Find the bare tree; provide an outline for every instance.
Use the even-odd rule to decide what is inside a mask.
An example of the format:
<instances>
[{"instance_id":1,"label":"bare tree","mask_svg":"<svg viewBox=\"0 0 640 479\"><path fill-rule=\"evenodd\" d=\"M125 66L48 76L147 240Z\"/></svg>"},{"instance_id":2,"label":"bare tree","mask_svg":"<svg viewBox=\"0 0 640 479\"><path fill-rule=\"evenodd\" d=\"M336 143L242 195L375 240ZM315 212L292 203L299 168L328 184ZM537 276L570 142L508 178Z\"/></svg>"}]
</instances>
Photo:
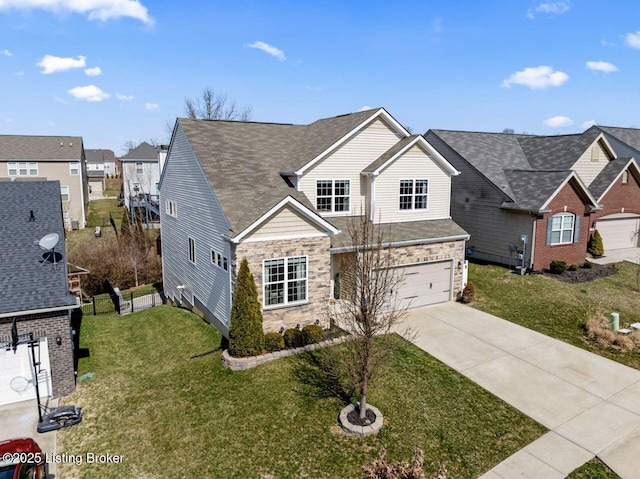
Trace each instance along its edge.
<instances>
[{"instance_id":1,"label":"bare tree","mask_svg":"<svg viewBox=\"0 0 640 479\"><path fill-rule=\"evenodd\" d=\"M213 119L246 121L251 119L252 112L250 107L239 109L235 101L230 101L225 94L219 94L209 87L205 87L200 96L194 99L185 98L185 114L192 119Z\"/></svg>"},{"instance_id":2,"label":"bare tree","mask_svg":"<svg viewBox=\"0 0 640 479\"><path fill-rule=\"evenodd\" d=\"M404 278L403 269L396 266L393 254L393 249L388 247L388 232L383 225L374 225L365 215L351 218L348 226L349 252L342 255L341 270L341 300L338 304L333 319L338 325L350 333L352 340L346 342L342 348L333 348L335 354L340 356L331 362L339 367L340 373L360 401L359 415L362 420L366 418L368 389L371 381L382 365L390 359L392 348L390 336L406 315L406 308L401 303L398 294L398 290Z\"/></svg>"}]
</instances>

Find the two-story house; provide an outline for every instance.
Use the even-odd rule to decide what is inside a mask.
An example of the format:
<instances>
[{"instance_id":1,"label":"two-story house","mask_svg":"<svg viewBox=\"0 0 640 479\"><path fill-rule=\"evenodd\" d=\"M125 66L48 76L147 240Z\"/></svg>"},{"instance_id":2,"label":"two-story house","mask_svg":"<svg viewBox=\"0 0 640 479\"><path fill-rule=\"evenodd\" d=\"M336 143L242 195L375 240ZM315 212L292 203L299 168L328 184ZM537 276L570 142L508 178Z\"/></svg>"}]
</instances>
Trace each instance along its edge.
<instances>
[{"instance_id":1,"label":"two-story house","mask_svg":"<svg viewBox=\"0 0 640 479\"><path fill-rule=\"evenodd\" d=\"M105 179L116 174L115 157L113 150L103 149L85 149L86 163L86 167L88 179L89 191L91 198L99 199L103 197L106 186Z\"/></svg>"},{"instance_id":2,"label":"two-story house","mask_svg":"<svg viewBox=\"0 0 640 479\"><path fill-rule=\"evenodd\" d=\"M159 214L158 208L159 186L161 171L160 163L165 157L163 149L142 141L137 147L130 149L128 153L120 158L123 183L124 204L129 210L133 218L136 214L146 221L152 216L157 218Z\"/></svg>"},{"instance_id":3,"label":"two-story house","mask_svg":"<svg viewBox=\"0 0 640 479\"><path fill-rule=\"evenodd\" d=\"M388 233L386 244L391 248L398 268L403 268L405 280L397 294L407 308L452 300L462 288L466 232L451 219L449 210L451 178L459 173L419 135L412 135L382 108L319 120L309 125L177 119L160 185L164 284L166 294L174 301L194 308L227 336L236 270L245 256L257 283L266 332L316 322L327 325L327 309L345 255L353 254L347 231L350 218L365 215Z\"/></svg>"},{"instance_id":4,"label":"two-story house","mask_svg":"<svg viewBox=\"0 0 640 479\"><path fill-rule=\"evenodd\" d=\"M28 339L33 338L39 373L37 377L42 398L59 397L72 393L75 387L74 360L74 340L79 332L78 299L69 292L60 189L59 181L0 181L0 246L0 356L0 405L12 403L35 398L35 378ZM40 246L42 238L55 236L54 241L47 241L47 251ZM18 339L17 345L12 341Z\"/></svg>"},{"instance_id":5,"label":"two-story house","mask_svg":"<svg viewBox=\"0 0 640 479\"><path fill-rule=\"evenodd\" d=\"M82 137L60 136L0 135L0 177L24 180L59 180L65 229L81 229L85 227L86 219L86 212L89 199L84 150Z\"/></svg>"},{"instance_id":6,"label":"two-story house","mask_svg":"<svg viewBox=\"0 0 640 479\"><path fill-rule=\"evenodd\" d=\"M605 250L637 246L637 221L640 216L640 176L637 162L633 157L634 152L619 145L614 148L611 137L596 126L580 134L550 136L439 130L428 130L426 140L463 174L452 180L452 218L471 234L467 251L468 257L537 270L549 267L551 260L561 260L571 264L585 263L589 237L597 228L603 237Z\"/></svg>"}]
</instances>

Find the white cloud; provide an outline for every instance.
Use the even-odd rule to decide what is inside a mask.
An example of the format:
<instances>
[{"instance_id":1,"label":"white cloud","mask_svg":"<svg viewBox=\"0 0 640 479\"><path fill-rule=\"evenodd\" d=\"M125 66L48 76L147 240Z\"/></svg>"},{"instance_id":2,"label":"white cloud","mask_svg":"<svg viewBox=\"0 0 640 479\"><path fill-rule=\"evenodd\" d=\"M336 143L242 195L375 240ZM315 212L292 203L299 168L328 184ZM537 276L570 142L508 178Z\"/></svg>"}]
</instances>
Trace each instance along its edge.
<instances>
[{"instance_id":1,"label":"white cloud","mask_svg":"<svg viewBox=\"0 0 640 479\"><path fill-rule=\"evenodd\" d=\"M88 102L99 102L109 98L111 96L98 87L94 85L87 85L89 86L77 87L69 90L68 93L74 97L78 99L85 100Z\"/></svg>"},{"instance_id":2,"label":"white cloud","mask_svg":"<svg viewBox=\"0 0 640 479\"><path fill-rule=\"evenodd\" d=\"M573 125L573 121L569 118L565 116L556 116L543 121L546 126L554 128L557 127L567 127Z\"/></svg>"},{"instance_id":3,"label":"white cloud","mask_svg":"<svg viewBox=\"0 0 640 479\"><path fill-rule=\"evenodd\" d=\"M631 48L638 49L640 49L640 31L636 31L635 33L629 33L625 35L625 45Z\"/></svg>"},{"instance_id":4,"label":"white cloud","mask_svg":"<svg viewBox=\"0 0 640 479\"><path fill-rule=\"evenodd\" d=\"M617 67L611 63L606 62L602 61L587 61L586 64L586 68L595 72L602 72L606 74L618 71Z\"/></svg>"},{"instance_id":5,"label":"white cloud","mask_svg":"<svg viewBox=\"0 0 640 479\"><path fill-rule=\"evenodd\" d=\"M587 129L597 124L595 120L590 120L582 123L582 125L581 125L583 129Z\"/></svg>"},{"instance_id":6,"label":"white cloud","mask_svg":"<svg viewBox=\"0 0 640 479\"><path fill-rule=\"evenodd\" d=\"M370 110L372 109L372 107L368 105L364 105L366 106L362 106L358 111L360 112Z\"/></svg>"},{"instance_id":7,"label":"white cloud","mask_svg":"<svg viewBox=\"0 0 640 479\"><path fill-rule=\"evenodd\" d=\"M535 13L537 13L560 15L564 13L570 9L570 1L558 1L560 2L541 3L534 8L528 10L526 16L530 19L535 19Z\"/></svg>"},{"instance_id":8,"label":"white cloud","mask_svg":"<svg viewBox=\"0 0 640 479\"><path fill-rule=\"evenodd\" d=\"M149 111L155 111L159 109L159 105L154 103L150 103L148 102L146 103L145 104L145 109Z\"/></svg>"},{"instance_id":9,"label":"white cloud","mask_svg":"<svg viewBox=\"0 0 640 479\"><path fill-rule=\"evenodd\" d=\"M48 74L65 71L73 69L86 67L86 57L79 55L76 59L72 58L66 58L49 55L45 55L36 65L44 69L40 72L43 74Z\"/></svg>"},{"instance_id":10,"label":"white cloud","mask_svg":"<svg viewBox=\"0 0 640 479\"><path fill-rule=\"evenodd\" d=\"M251 48L255 48L261 50L274 57L281 61L285 61L286 59L284 52L278 48L261 41L257 41L247 45L247 46Z\"/></svg>"},{"instance_id":11,"label":"white cloud","mask_svg":"<svg viewBox=\"0 0 640 479\"><path fill-rule=\"evenodd\" d=\"M137 19L148 25L153 25L154 19L150 16L146 7L141 4L139 0L0 0L0 11L14 9L26 10L39 9L50 11L56 13L70 12L74 13L87 14L90 20L96 20L105 21L122 17L127 17Z\"/></svg>"},{"instance_id":12,"label":"white cloud","mask_svg":"<svg viewBox=\"0 0 640 479\"><path fill-rule=\"evenodd\" d=\"M524 70L513 73L509 78L504 80L500 87L509 88L513 85L523 85L533 89L545 89L552 86L556 87L561 85L568 81L569 77L566 73L559 71L554 71L552 67L548 66L539 66L526 68Z\"/></svg>"},{"instance_id":13,"label":"white cloud","mask_svg":"<svg viewBox=\"0 0 640 479\"><path fill-rule=\"evenodd\" d=\"M322 87L318 86L313 87L309 86L306 86L305 89L311 91L322 91Z\"/></svg>"},{"instance_id":14,"label":"white cloud","mask_svg":"<svg viewBox=\"0 0 640 479\"><path fill-rule=\"evenodd\" d=\"M10 123L14 121L13 120L12 118L6 118L5 121L6 123Z\"/></svg>"},{"instance_id":15,"label":"white cloud","mask_svg":"<svg viewBox=\"0 0 640 479\"><path fill-rule=\"evenodd\" d=\"M23 72L25 71L18 71L17 73L16 71L16 76L21 77L22 75L23 77L25 73Z\"/></svg>"},{"instance_id":16,"label":"white cloud","mask_svg":"<svg viewBox=\"0 0 640 479\"><path fill-rule=\"evenodd\" d=\"M607 41L607 40L602 39L600 42L602 46L607 47L614 47L615 45L615 43Z\"/></svg>"},{"instance_id":17,"label":"white cloud","mask_svg":"<svg viewBox=\"0 0 640 479\"><path fill-rule=\"evenodd\" d=\"M0 54L1 56L5 56L9 57L13 56L13 53L7 49L2 49L4 50L0 50Z\"/></svg>"},{"instance_id":18,"label":"white cloud","mask_svg":"<svg viewBox=\"0 0 640 479\"><path fill-rule=\"evenodd\" d=\"M118 93L115 94L117 95L115 95L118 100L129 101L133 100L134 99L133 95L126 95Z\"/></svg>"},{"instance_id":19,"label":"white cloud","mask_svg":"<svg viewBox=\"0 0 640 479\"><path fill-rule=\"evenodd\" d=\"M102 71L100 67L94 67L92 68L88 68L84 70L85 74L88 76L97 76L101 75Z\"/></svg>"}]
</instances>

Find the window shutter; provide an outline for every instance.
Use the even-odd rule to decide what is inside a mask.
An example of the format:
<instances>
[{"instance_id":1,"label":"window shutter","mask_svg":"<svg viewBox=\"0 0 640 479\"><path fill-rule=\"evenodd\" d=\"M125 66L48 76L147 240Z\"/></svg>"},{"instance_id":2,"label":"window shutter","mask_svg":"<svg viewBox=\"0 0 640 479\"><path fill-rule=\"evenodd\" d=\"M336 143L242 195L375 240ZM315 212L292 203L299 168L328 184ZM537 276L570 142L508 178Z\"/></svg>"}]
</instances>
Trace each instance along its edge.
<instances>
[{"instance_id":1,"label":"window shutter","mask_svg":"<svg viewBox=\"0 0 640 479\"><path fill-rule=\"evenodd\" d=\"M551 243L552 223L552 217L549 217L548 219L547 226L547 230L546 245L550 245Z\"/></svg>"},{"instance_id":2,"label":"window shutter","mask_svg":"<svg viewBox=\"0 0 640 479\"><path fill-rule=\"evenodd\" d=\"M580 216L576 214L575 218L574 233L573 242L575 243L579 242L580 238Z\"/></svg>"}]
</instances>

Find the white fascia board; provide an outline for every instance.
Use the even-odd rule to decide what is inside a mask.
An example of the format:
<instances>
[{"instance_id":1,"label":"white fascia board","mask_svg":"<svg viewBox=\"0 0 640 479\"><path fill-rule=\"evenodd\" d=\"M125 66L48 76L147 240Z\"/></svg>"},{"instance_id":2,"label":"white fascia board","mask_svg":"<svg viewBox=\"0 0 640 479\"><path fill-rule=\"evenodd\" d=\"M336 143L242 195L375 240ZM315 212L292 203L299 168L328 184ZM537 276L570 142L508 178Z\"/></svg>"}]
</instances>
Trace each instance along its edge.
<instances>
[{"instance_id":1,"label":"white fascia board","mask_svg":"<svg viewBox=\"0 0 640 479\"><path fill-rule=\"evenodd\" d=\"M400 133L405 137L410 136L409 132L392 117L384 108L380 108L376 113L368 118L324 151L310 161L297 171L294 172L295 175L302 176L306 170L310 168L342 144L376 119L382 117L396 129Z\"/></svg>"},{"instance_id":2,"label":"white fascia board","mask_svg":"<svg viewBox=\"0 0 640 479\"><path fill-rule=\"evenodd\" d=\"M436 238L417 239L411 240L392 242L387 242L380 245L382 248L393 247L398 247L415 245L457 241L468 241L470 237L469 233L464 235L459 235ZM330 253L337 253L354 251L355 247L351 246L344 247L340 247L330 248Z\"/></svg>"},{"instance_id":3,"label":"white fascia board","mask_svg":"<svg viewBox=\"0 0 640 479\"><path fill-rule=\"evenodd\" d=\"M70 310L80 307L80 300L76 296L76 305L70 305L55 307L37 309L27 310L15 312L1 313L0 318L13 317L18 317L26 315L31 315Z\"/></svg>"},{"instance_id":4,"label":"white fascia board","mask_svg":"<svg viewBox=\"0 0 640 479\"><path fill-rule=\"evenodd\" d=\"M598 202L600 202L622 175L624 171L628 169L633 164L637 171L640 175L640 167L634 157L631 157L627 164L623 167L619 173L612 181L606 189L601 195L598 199Z\"/></svg>"},{"instance_id":5,"label":"white fascia board","mask_svg":"<svg viewBox=\"0 0 640 479\"><path fill-rule=\"evenodd\" d=\"M575 171L571 171L571 173L567 177L555 191L551 194L543 205L540 209L541 211L547 209L549 204L553 199L569 181L573 178L577 181L580 187L586 195L588 199L595 208L599 209L600 206L598 202L593 196L584 183Z\"/></svg>"},{"instance_id":6,"label":"white fascia board","mask_svg":"<svg viewBox=\"0 0 640 479\"><path fill-rule=\"evenodd\" d=\"M248 235L270 217L276 213L282 208L287 205L291 206L305 217L327 231L332 235L338 234L340 230L336 228L324 219L291 196L287 196L279 202L259 218L233 238L228 239L234 243L239 243Z\"/></svg>"}]
</instances>

